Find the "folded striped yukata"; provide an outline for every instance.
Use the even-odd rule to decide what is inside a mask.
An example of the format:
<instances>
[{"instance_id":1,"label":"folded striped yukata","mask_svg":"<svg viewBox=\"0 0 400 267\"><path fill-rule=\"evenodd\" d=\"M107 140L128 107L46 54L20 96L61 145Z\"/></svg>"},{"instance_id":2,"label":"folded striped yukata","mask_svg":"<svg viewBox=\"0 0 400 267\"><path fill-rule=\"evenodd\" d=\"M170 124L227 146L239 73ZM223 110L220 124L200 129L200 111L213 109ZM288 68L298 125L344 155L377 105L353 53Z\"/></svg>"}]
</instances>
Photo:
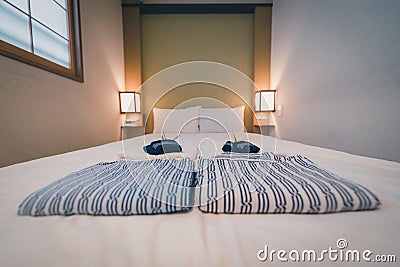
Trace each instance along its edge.
<instances>
[{"instance_id":1,"label":"folded striped yukata","mask_svg":"<svg viewBox=\"0 0 400 267\"><path fill-rule=\"evenodd\" d=\"M376 209L380 204L378 197L365 187L341 178L318 166L306 157L300 156L280 157L272 153L265 153L256 155L224 154L211 159L198 159L197 182L198 191L196 197L196 203L202 212L215 213L247 214L252 213L308 213L312 214L319 213L328 213L345 211L368 210Z\"/></svg>"},{"instance_id":2,"label":"folded striped yukata","mask_svg":"<svg viewBox=\"0 0 400 267\"><path fill-rule=\"evenodd\" d=\"M106 163L100 163L70 174L33 193L23 201L18 210L19 215L41 216L54 215L73 215L77 214L96 215L122 215L157 214L181 212L189 211L193 207L194 191L194 161L187 159L174 159L168 160L156 159L145 161L127 161L123 160Z\"/></svg>"},{"instance_id":3,"label":"folded striped yukata","mask_svg":"<svg viewBox=\"0 0 400 267\"><path fill-rule=\"evenodd\" d=\"M100 163L70 174L33 193L24 200L19 207L18 214L34 216L86 214L84 215L144 215L186 212L197 206L202 212L213 213L245 214L254 213L328 213L345 211L368 210L376 209L380 204L379 199L369 190L362 186L341 178L318 166L310 160L302 156L281 157L272 153L248 154L225 153L210 159L200 158L196 160L186 159L158 159L143 161L129 161L123 160L106 163Z\"/></svg>"}]
</instances>

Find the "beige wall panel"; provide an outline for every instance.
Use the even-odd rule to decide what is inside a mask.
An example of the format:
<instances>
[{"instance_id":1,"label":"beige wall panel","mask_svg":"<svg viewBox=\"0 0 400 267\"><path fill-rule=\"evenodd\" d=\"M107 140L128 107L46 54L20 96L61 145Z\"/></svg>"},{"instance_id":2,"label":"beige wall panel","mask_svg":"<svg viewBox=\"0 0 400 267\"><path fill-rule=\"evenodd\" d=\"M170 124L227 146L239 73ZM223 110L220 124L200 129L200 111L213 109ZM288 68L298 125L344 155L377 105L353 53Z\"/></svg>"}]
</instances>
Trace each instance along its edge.
<instances>
[{"instance_id":1,"label":"beige wall panel","mask_svg":"<svg viewBox=\"0 0 400 267\"><path fill-rule=\"evenodd\" d=\"M263 90L267 90L274 89L270 87L271 48L272 8L271 6L259 6L255 8L254 17L254 81L255 85L254 91ZM274 125L274 123L270 112L266 112L262 113L258 112L257 114L269 118L265 120L258 120L254 115L253 122L254 126L253 131L257 133L270 134L265 127L259 128L259 125L265 126L268 125Z\"/></svg>"},{"instance_id":2,"label":"beige wall panel","mask_svg":"<svg viewBox=\"0 0 400 267\"><path fill-rule=\"evenodd\" d=\"M254 81L260 90L270 90L270 82L271 48L271 27L272 11L272 7L264 7L260 6L255 8L254 19Z\"/></svg>"},{"instance_id":3,"label":"beige wall panel","mask_svg":"<svg viewBox=\"0 0 400 267\"><path fill-rule=\"evenodd\" d=\"M141 83L141 36L140 15L140 11L138 7L125 6L122 10L123 12L123 27L124 31L123 34L124 38L125 74L125 91L136 91L140 89Z\"/></svg>"},{"instance_id":4,"label":"beige wall panel","mask_svg":"<svg viewBox=\"0 0 400 267\"><path fill-rule=\"evenodd\" d=\"M142 79L145 84L142 89L144 114L147 115L158 100L163 95L169 90L177 86L195 81L202 81L201 85L194 85L199 90L209 91L216 86L212 84L206 84L207 80L212 80L212 83L219 83L232 90L251 106L253 87L252 81L253 75L253 14L172 14L167 15L142 15ZM171 66L190 61L211 61L220 63L215 69L197 65L187 68L180 66L176 72L169 70L150 79L155 74ZM183 99L189 99L193 91L189 89L180 91ZM181 86L191 88L194 84Z\"/></svg>"}]
</instances>

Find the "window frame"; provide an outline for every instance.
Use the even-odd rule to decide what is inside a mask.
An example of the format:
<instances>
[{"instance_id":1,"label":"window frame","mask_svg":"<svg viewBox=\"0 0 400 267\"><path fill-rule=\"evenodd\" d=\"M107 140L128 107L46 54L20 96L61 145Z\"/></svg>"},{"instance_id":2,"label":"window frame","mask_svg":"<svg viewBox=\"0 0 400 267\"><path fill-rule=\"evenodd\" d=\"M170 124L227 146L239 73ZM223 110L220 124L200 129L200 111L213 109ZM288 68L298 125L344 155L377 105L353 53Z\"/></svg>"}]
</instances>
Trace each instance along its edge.
<instances>
[{"instance_id":1,"label":"window frame","mask_svg":"<svg viewBox=\"0 0 400 267\"><path fill-rule=\"evenodd\" d=\"M22 49L0 39L0 54L2 55L19 61L39 68L62 76L79 82L84 82L83 71L82 48L81 40L79 0L67 0L68 10L67 14L68 16L69 40L70 68L67 68L30 52Z\"/></svg>"}]
</instances>

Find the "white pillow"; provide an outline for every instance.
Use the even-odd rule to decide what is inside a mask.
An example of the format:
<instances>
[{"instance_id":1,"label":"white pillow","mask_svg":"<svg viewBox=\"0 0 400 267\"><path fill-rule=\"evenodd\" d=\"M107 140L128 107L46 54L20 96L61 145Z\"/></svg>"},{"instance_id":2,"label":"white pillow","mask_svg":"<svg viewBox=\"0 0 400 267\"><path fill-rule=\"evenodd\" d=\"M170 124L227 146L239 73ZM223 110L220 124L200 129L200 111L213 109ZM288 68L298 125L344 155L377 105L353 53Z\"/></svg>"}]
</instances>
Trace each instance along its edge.
<instances>
[{"instance_id":1,"label":"white pillow","mask_svg":"<svg viewBox=\"0 0 400 267\"><path fill-rule=\"evenodd\" d=\"M165 109L153 108L154 122L154 128L153 132L156 133L162 132L167 133L171 132L176 133L180 132L187 133L198 133L198 121L200 106L196 106L183 109Z\"/></svg>"},{"instance_id":2,"label":"white pillow","mask_svg":"<svg viewBox=\"0 0 400 267\"><path fill-rule=\"evenodd\" d=\"M244 130L243 117L244 119L244 106L240 106L235 108L201 108L200 111L200 121L199 119L200 132L243 132Z\"/></svg>"}]
</instances>

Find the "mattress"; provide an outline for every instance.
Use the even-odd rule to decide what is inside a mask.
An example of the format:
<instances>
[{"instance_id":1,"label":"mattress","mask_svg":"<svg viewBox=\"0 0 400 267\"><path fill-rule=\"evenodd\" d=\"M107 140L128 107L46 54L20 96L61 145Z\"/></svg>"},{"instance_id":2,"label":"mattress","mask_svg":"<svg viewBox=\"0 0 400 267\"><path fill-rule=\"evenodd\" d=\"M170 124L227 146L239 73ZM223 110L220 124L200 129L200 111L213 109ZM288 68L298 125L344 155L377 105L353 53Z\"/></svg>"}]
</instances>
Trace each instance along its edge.
<instances>
[{"instance_id":1,"label":"mattress","mask_svg":"<svg viewBox=\"0 0 400 267\"><path fill-rule=\"evenodd\" d=\"M171 215L107 217L83 216L67 216L33 217L17 215L18 206L29 194L73 172L101 162L115 161L118 153L125 152L138 158L146 159L147 155L142 149L143 145L160 138L157 133L131 139L14 165L0 169L0 262L0 266L247 266L288 265L284 257L278 259L271 251L303 251L315 250L317 254L330 248L343 252L350 250L371 251L369 260L375 260L377 256L393 255L399 260L400 243L398 225L400 221L400 163L368 158L254 134L236 136L242 139L246 138L266 151L273 151L278 154L287 156L300 154L333 173L371 189L377 194L382 204L379 209L372 211L313 215L273 214L232 215L228 214L207 214L195 209L188 213L180 213ZM195 158L199 155L209 156L220 152L219 148L228 140L226 134L213 133L181 134L179 141L186 156ZM323 265L341 266L349 264L343 260L324 257ZM299 261L296 266L310 266L308 261ZM361 266L366 262L362 260L349 262ZM394 266L397 264L388 262L383 266Z\"/></svg>"}]
</instances>

